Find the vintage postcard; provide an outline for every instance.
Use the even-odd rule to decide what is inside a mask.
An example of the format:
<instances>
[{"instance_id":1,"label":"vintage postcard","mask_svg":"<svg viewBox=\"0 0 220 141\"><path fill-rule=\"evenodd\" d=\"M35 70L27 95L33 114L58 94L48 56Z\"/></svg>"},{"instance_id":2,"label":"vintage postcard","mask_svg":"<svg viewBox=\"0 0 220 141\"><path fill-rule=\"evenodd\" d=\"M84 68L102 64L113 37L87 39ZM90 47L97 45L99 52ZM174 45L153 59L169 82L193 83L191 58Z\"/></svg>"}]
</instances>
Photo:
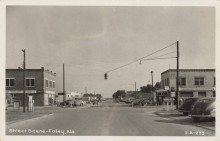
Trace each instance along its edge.
<instances>
[{"instance_id":1,"label":"vintage postcard","mask_svg":"<svg viewBox=\"0 0 220 141\"><path fill-rule=\"evenodd\" d=\"M2 87L3 91L1 101L2 129L1 127L2 140L12 140L16 139L27 140L69 139L86 140L92 139L97 140L137 140L160 140L164 137L164 140L211 140L218 140L217 128L218 120L217 84L218 78L217 44L219 19L217 18L218 12L218 2L201 1L201 5L191 2L158 3L122 1L118 2L78 3L71 0L65 3L52 1L48 2L35 2L11 1L3 1L1 7L4 20L1 24L1 28L4 33L3 53L5 66L2 71Z\"/></svg>"}]
</instances>

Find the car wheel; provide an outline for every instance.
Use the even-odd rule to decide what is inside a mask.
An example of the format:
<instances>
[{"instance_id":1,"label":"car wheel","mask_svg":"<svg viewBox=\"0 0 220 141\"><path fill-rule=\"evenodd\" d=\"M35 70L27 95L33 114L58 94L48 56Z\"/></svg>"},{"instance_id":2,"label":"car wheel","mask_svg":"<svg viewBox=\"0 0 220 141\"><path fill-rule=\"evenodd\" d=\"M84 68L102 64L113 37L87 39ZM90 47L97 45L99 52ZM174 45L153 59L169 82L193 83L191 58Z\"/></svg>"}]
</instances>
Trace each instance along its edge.
<instances>
[{"instance_id":1,"label":"car wheel","mask_svg":"<svg viewBox=\"0 0 220 141\"><path fill-rule=\"evenodd\" d=\"M193 120L197 122L200 120L200 117L193 117Z\"/></svg>"},{"instance_id":2,"label":"car wheel","mask_svg":"<svg viewBox=\"0 0 220 141\"><path fill-rule=\"evenodd\" d=\"M185 116L188 116L188 112L183 112L184 117Z\"/></svg>"}]
</instances>

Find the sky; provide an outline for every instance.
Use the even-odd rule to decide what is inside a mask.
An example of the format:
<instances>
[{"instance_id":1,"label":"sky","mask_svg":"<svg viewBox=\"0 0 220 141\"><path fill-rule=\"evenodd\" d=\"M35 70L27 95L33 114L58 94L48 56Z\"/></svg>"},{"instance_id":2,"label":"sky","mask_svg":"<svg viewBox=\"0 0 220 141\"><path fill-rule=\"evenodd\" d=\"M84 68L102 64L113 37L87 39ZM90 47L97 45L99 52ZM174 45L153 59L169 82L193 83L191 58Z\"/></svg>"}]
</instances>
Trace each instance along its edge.
<instances>
[{"instance_id":1,"label":"sky","mask_svg":"<svg viewBox=\"0 0 220 141\"><path fill-rule=\"evenodd\" d=\"M164 54L171 53L162 57L176 57L176 46L175 42L179 40L180 60L180 69L215 69L215 8L211 7L173 7L125 6L110 6L106 7L102 6L97 7L91 6L7 6L6 13L6 68L17 68L23 64L23 54L21 49L26 49L26 68L29 69L43 67L57 73L57 91L62 92L62 76L63 64L65 64L66 91L71 91L84 93L86 86L89 93L99 93L106 97L111 97L114 92L118 90L135 90L135 81L137 84L137 89L151 83L151 72L153 70L154 84L161 80L161 73L168 69L176 69L176 59L150 60L138 61L124 67L108 73L108 79L104 80L104 73L108 71L148 55L169 45L171 46L147 58L153 58Z\"/></svg>"}]
</instances>

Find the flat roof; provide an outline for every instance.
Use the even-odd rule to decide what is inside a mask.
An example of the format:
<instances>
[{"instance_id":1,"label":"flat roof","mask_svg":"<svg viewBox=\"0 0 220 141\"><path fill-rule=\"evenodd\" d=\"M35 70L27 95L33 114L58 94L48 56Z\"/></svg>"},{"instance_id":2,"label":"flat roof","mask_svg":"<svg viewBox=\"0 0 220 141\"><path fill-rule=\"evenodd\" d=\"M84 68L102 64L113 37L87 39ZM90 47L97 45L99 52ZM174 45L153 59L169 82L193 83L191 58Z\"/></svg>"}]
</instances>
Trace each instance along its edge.
<instances>
[{"instance_id":1,"label":"flat roof","mask_svg":"<svg viewBox=\"0 0 220 141\"><path fill-rule=\"evenodd\" d=\"M56 73L53 72L47 69L46 71L43 67L40 69L26 69L26 71L40 71L48 73L53 75L56 76ZM16 69L6 69L6 73L8 71L23 71L23 69L22 68L18 68Z\"/></svg>"},{"instance_id":2,"label":"flat roof","mask_svg":"<svg viewBox=\"0 0 220 141\"><path fill-rule=\"evenodd\" d=\"M183 72L184 71L190 72L189 71L193 72L198 71L215 71L215 69L180 69L178 70ZM169 69L161 73L161 75L168 72L172 71L176 71L176 69Z\"/></svg>"}]
</instances>

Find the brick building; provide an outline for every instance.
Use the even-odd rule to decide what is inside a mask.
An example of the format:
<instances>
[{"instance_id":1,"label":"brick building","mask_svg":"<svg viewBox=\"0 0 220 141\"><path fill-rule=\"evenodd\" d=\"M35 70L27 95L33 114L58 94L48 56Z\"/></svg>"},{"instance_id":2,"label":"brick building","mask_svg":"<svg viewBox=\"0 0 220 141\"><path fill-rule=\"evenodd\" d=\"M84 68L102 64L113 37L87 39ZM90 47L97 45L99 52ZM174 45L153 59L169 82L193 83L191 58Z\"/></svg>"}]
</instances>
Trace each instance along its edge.
<instances>
[{"instance_id":1,"label":"brick building","mask_svg":"<svg viewBox=\"0 0 220 141\"><path fill-rule=\"evenodd\" d=\"M180 69L179 72L179 97L183 99L190 97L215 97L215 69ZM159 97L161 96L162 97L166 96L166 90L168 90L172 89L176 90L176 69L170 69L161 73L161 83L163 90L161 90L157 91L157 96Z\"/></svg>"},{"instance_id":2,"label":"brick building","mask_svg":"<svg viewBox=\"0 0 220 141\"><path fill-rule=\"evenodd\" d=\"M53 71L46 70L42 67L41 69L26 69L25 86L25 88L26 96L31 95L33 96L34 104L36 106L40 106L49 105L53 103L55 99L56 93L56 73L51 72ZM23 69L6 69L6 94L10 94L13 98L13 99L17 100L21 102L21 106L23 103Z\"/></svg>"}]
</instances>

